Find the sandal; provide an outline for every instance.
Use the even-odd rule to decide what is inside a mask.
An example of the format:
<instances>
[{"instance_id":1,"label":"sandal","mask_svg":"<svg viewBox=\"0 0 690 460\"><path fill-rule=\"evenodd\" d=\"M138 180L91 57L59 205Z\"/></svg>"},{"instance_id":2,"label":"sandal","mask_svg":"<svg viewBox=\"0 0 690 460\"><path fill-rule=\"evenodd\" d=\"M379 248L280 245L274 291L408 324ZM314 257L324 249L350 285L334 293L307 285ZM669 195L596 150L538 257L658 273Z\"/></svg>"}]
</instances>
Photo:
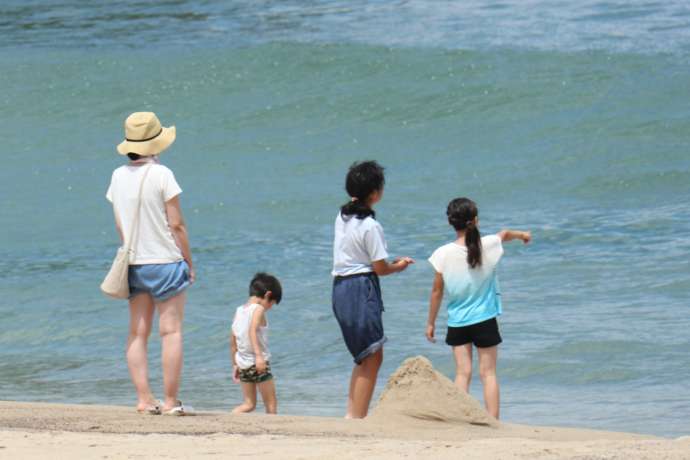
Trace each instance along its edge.
<instances>
[{"instance_id":1,"label":"sandal","mask_svg":"<svg viewBox=\"0 0 690 460\"><path fill-rule=\"evenodd\" d=\"M179 399L174 407L166 411L161 412L163 415L174 416L192 416L196 414L191 406L185 406Z\"/></svg>"},{"instance_id":2,"label":"sandal","mask_svg":"<svg viewBox=\"0 0 690 460\"><path fill-rule=\"evenodd\" d=\"M160 415L161 413L161 405L162 405L161 401L156 401L155 403L147 405L145 408L141 409L137 409L137 413L144 415Z\"/></svg>"}]
</instances>

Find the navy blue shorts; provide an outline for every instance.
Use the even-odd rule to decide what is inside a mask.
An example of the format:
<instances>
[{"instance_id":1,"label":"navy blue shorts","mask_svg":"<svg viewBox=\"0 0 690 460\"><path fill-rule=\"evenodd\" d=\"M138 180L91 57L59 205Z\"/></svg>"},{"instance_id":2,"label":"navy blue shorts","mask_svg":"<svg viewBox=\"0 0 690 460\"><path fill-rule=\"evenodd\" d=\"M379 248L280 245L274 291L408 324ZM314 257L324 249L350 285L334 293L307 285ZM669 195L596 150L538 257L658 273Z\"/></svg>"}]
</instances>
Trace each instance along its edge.
<instances>
[{"instance_id":1,"label":"navy blue shorts","mask_svg":"<svg viewBox=\"0 0 690 460\"><path fill-rule=\"evenodd\" d=\"M382 319L383 305L380 286L378 277L374 272L345 276L338 276L334 278L332 298L333 310L342 332L346 345L356 364L360 364L365 358L382 348L387 339L384 334Z\"/></svg>"},{"instance_id":2,"label":"navy blue shorts","mask_svg":"<svg viewBox=\"0 0 690 460\"><path fill-rule=\"evenodd\" d=\"M184 291L190 285L188 264L184 260L179 262L162 264L130 265L128 274L128 278L130 290L130 299L142 293L147 293L151 295L156 302L164 301Z\"/></svg>"}]
</instances>

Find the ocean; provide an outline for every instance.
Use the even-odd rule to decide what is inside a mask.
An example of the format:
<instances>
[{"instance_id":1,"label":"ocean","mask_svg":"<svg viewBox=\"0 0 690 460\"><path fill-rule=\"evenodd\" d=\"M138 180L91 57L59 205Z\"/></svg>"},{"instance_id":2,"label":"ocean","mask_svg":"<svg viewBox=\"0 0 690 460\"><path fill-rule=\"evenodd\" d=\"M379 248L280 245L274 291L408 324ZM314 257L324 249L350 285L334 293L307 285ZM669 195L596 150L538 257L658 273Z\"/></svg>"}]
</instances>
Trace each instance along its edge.
<instances>
[{"instance_id":1,"label":"ocean","mask_svg":"<svg viewBox=\"0 0 690 460\"><path fill-rule=\"evenodd\" d=\"M387 183L383 200L376 209L392 255L409 255L418 261L404 273L382 278L387 342L375 400L390 374L406 357L425 354L444 375L455 375L451 352L442 340L432 345L423 338L433 273L427 256L454 236L444 217L449 199L468 195L478 203L483 234L507 227L532 230L533 244L509 243L499 269L504 309L499 364L502 418L507 422L583 427L671 436L690 435L690 7L685 1L332 1L132 1L97 2L4 0L0 6L0 181L2 242L0 256L0 400L133 405L135 396L123 357L128 318L126 303L105 298L98 288L118 245L110 204L104 198L112 170L124 162L114 149L123 136L122 122L132 111L155 110L164 125L177 125L178 140L160 159L173 170L183 190L182 205L189 228L198 281L189 291L185 322L185 360L181 399L203 410L228 410L241 400L241 390L232 383L227 336L235 307L246 301L248 281L258 269L275 273L283 282L283 302L268 314L280 413L342 417L352 365L330 306L333 221L345 199L344 176L352 161L374 158L386 167ZM159 342L154 332L150 345L152 387L161 389ZM477 375L470 393L482 398ZM445 315L436 324L442 337Z\"/></svg>"}]
</instances>

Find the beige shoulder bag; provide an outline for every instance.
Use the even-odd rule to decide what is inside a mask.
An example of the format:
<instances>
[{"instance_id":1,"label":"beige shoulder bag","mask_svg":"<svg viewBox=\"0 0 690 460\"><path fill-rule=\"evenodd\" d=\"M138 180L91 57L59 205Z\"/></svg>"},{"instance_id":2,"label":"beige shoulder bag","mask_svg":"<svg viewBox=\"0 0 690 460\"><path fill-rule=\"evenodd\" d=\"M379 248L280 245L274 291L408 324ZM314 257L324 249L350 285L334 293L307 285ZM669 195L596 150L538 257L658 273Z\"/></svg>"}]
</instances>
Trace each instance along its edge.
<instances>
[{"instance_id":1,"label":"beige shoulder bag","mask_svg":"<svg viewBox=\"0 0 690 460\"><path fill-rule=\"evenodd\" d=\"M151 165L149 165L144 173L139 189L138 202L136 213L132 222L132 227L130 231L130 237L118 250L111 267L100 287L103 293L111 297L119 299L127 299L129 295L128 271L131 258L134 253L134 249L136 245L134 240L135 234L138 239L138 232L142 199L143 187Z\"/></svg>"}]
</instances>

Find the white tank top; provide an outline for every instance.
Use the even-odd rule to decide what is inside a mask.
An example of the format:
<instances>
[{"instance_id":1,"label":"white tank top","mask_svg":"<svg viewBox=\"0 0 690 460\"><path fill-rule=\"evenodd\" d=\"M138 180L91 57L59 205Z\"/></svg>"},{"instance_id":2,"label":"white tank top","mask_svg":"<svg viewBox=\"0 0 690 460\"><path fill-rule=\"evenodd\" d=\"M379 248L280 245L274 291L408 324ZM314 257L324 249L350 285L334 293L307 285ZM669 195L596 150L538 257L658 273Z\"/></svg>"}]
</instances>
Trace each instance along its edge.
<instances>
[{"instance_id":1,"label":"white tank top","mask_svg":"<svg viewBox=\"0 0 690 460\"><path fill-rule=\"evenodd\" d=\"M240 369L246 369L255 364L255 355L250 338L249 331L254 311L261 305L255 304L246 304L237 308L232 327L232 331L236 339L237 347L237 351L235 355L235 360ZM257 338L263 353L263 357L266 362L270 361L271 355L268 346L268 321L265 326L259 326L257 333Z\"/></svg>"}]
</instances>

